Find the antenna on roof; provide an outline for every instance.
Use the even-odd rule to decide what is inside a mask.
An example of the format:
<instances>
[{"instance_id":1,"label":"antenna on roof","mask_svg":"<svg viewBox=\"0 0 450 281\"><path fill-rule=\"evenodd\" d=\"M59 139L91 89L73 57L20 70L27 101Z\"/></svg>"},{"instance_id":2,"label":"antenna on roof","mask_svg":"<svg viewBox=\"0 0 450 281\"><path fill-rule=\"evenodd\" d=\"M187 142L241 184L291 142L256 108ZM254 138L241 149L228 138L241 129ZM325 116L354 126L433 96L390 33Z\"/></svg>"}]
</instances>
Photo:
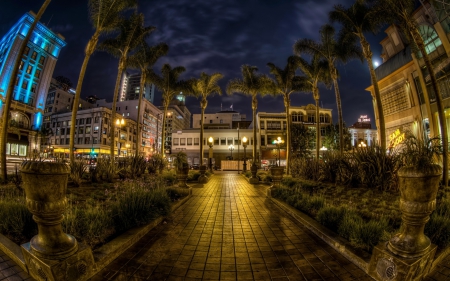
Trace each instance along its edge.
<instances>
[{"instance_id":1,"label":"antenna on roof","mask_svg":"<svg viewBox=\"0 0 450 281\"><path fill-rule=\"evenodd\" d=\"M49 20L47 24L48 27L53 16L53 13Z\"/></svg>"}]
</instances>

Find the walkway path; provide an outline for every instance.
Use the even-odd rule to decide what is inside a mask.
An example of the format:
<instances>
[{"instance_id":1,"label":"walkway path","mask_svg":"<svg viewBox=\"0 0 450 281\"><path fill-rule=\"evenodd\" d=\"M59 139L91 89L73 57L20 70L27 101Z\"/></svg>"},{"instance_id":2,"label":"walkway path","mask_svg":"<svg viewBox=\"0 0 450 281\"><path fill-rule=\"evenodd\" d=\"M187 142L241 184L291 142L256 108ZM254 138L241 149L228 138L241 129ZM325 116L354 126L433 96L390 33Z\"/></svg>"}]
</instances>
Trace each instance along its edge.
<instances>
[{"instance_id":1,"label":"walkway path","mask_svg":"<svg viewBox=\"0 0 450 281\"><path fill-rule=\"evenodd\" d=\"M274 205L265 195L266 186L255 187L247 183L244 178L236 174L217 174L202 188L194 188L193 197L172 215L167 222L159 225L121 256L90 280L98 280L286 280L373 280L361 270Z\"/></svg>"}]
</instances>

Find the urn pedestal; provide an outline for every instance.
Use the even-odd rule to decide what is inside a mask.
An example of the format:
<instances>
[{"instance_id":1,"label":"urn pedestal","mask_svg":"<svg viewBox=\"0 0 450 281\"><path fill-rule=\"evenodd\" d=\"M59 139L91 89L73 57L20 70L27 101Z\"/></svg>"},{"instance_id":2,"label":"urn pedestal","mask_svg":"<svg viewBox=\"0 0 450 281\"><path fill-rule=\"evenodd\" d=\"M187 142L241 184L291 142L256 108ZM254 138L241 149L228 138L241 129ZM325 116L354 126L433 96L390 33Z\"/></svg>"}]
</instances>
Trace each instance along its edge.
<instances>
[{"instance_id":1,"label":"urn pedestal","mask_svg":"<svg viewBox=\"0 0 450 281\"><path fill-rule=\"evenodd\" d=\"M83 245L77 243L76 239L72 236L63 232L61 224L64 218L63 214L67 207L67 201L66 194L69 171L68 165L61 163L29 161L25 161L22 165L20 169L26 196L26 206L33 215L33 220L38 224L38 234L32 238L30 242L22 245L22 250L30 274L37 280L82 280L86 279L92 269L94 262L91 249Z\"/></svg>"},{"instance_id":2,"label":"urn pedestal","mask_svg":"<svg viewBox=\"0 0 450 281\"><path fill-rule=\"evenodd\" d=\"M254 184L258 184L259 182L259 180L257 176L257 172L258 168L257 165L253 164L252 163L251 169L250 167L251 173L252 174L249 180L249 183Z\"/></svg>"},{"instance_id":3,"label":"urn pedestal","mask_svg":"<svg viewBox=\"0 0 450 281\"><path fill-rule=\"evenodd\" d=\"M187 166L182 168L177 168L176 172L177 176L178 183L178 187L183 188L191 188L186 184L189 171L189 167Z\"/></svg>"},{"instance_id":4,"label":"urn pedestal","mask_svg":"<svg viewBox=\"0 0 450 281\"><path fill-rule=\"evenodd\" d=\"M201 183L207 183L209 179L208 178L205 174L207 169L206 165L201 165L200 168L200 175L198 179L198 182Z\"/></svg>"},{"instance_id":5,"label":"urn pedestal","mask_svg":"<svg viewBox=\"0 0 450 281\"><path fill-rule=\"evenodd\" d=\"M272 184L267 191L267 196L271 197L271 193L273 189L281 187L281 182L283 177L284 171L284 167L281 167L277 166L275 167L271 167L270 170L269 170L272 177Z\"/></svg>"},{"instance_id":6,"label":"urn pedestal","mask_svg":"<svg viewBox=\"0 0 450 281\"><path fill-rule=\"evenodd\" d=\"M436 251L436 246L431 244L430 240L424 233L424 228L436 206L436 197L442 172L442 168L438 165L433 165L426 169L419 169L416 167L404 167L399 170L400 209L402 213L402 225L399 232L392 237L387 243L383 243L375 247L373 253L369 268L369 273L378 280L419 280L428 272Z\"/></svg>"}]
</instances>

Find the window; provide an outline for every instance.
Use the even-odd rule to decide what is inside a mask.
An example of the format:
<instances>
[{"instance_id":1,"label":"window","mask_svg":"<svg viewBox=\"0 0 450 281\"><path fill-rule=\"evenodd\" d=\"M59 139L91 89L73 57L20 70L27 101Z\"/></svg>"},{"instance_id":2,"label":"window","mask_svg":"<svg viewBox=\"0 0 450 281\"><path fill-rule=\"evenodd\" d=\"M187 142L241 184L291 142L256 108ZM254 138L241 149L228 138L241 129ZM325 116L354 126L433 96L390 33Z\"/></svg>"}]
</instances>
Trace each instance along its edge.
<instances>
[{"instance_id":1,"label":"window","mask_svg":"<svg viewBox=\"0 0 450 281\"><path fill-rule=\"evenodd\" d=\"M65 144L68 145L70 144L70 138L66 138L66 140Z\"/></svg>"},{"instance_id":2,"label":"window","mask_svg":"<svg viewBox=\"0 0 450 281\"><path fill-rule=\"evenodd\" d=\"M91 126L86 126L85 131L86 134L89 134L91 131Z\"/></svg>"},{"instance_id":3,"label":"window","mask_svg":"<svg viewBox=\"0 0 450 281\"><path fill-rule=\"evenodd\" d=\"M41 56L39 60L39 64L43 65L45 61L45 56Z\"/></svg>"},{"instance_id":4,"label":"window","mask_svg":"<svg viewBox=\"0 0 450 281\"><path fill-rule=\"evenodd\" d=\"M67 128L66 129L66 134L69 135L70 135L70 129L72 128L69 127Z\"/></svg>"},{"instance_id":5,"label":"window","mask_svg":"<svg viewBox=\"0 0 450 281\"><path fill-rule=\"evenodd\" d=\"M94 126L93 132L96 133L98 133L99 129L99 127L98 126Z\"/></svg>"},{"instance_id":6,"label":"window","mask_svg":"<svg viewBox=\"0 0 450 281\"><path fill-rule=\"evenodd\" d=\"M194 138L194 145L199 145L199 138Z\"/></svg>"},{"instance_id":7,"label":"window","mask_svg":"<svg viewBox=\"0 0 450 281\"><path fill-rule=\"evenodd\" d=\"M86 124L91 124L92 118L86 118Z\"/></svg>"},{"instance_id":8,"label":"window","mask_svg":"<svg viewBox=\"0 0 450 281\"><path fill-rule=\"evenodd\" d=\"M107 141L106 143L106 138L103 138L102 140L102 144L105 145L106 145Z\"/></svg>"},{"instance_id":9,"label":"window","mask_svg":"<svg viewBox=\"0 0 450 281\"><path fill-rule=\"evenodd\" d=\"M90 144L90 137L86 137L85 140L85 144Z\"/></svg>"},{"instance_id":10,"label":"window","mask_svg":"<svg viewBox=\"0 0 450 281\"><path fill-rule=\"evenodd\" d=\"M62 128L61 131L61 135L65 135L65 128ZM58 130L59 130L59 129L58 128Z\"/></svg>"},{"instance_id":11,"label":"window","mask_svg":"<svg viewBox=\"0 0 450 281\"><path fill-rule=\"evenodd\" d=\"M260 121L260 129L265 129L265 122L264 121Z\"/></svg>"},{"instance_id":12,"label":"window","mask_svg":"<svg viewBox=\"0 0 450 281\"><path fill-rule=\"evenodd\" d=\"M324 127L322 127L320 128L321 134L321 136L325 136L326 132L324 131L326 131Z\"/></svg>"},{"instance_id":13,"label":"window","mask_svg":"<svg viewBox=\"0 0 450 281\"><path fill-rule=\"evenodd\" d=\"M99 123L99 117L97 116L95 117L94 118L94 123Z\"/></svg>"},{"instance_id":14,"label":"window","mask_svg":"<svg viewBox=\"0 0 450 281\"><path fill-rule=\"evenodd\" d=\"M323 113L320 113L319 115L319 119L321 123L325 122L325 117Z\"/></svg>"},{"instance_id":15,"label":"window","mask_svg":"<svg viewBox=\"0 0 450 281\"><path fill-rule=\"evenodd\" d=\"M220 124L223 124L223 119L220 119Z\"/></svg>"},{"instance_id":16,"label":"window","mask_svg":"<svg viewBox=\"0 0 450 281\"><path fill-rule=\"evenodd\" d=\"M37 56L37 52L35 50L32 54L31 59L35 60Z\"/></svg>"},{"instance_id":17,"label":"window","mask_svg":"<svg viewBox=\"0 0 450 281\"><path fill-rule=\"evenodd\" d=\"M220 145L226 146L227 145L226 142L227 139L225 138L220 138Z\"/></svg>"},{"instance_id":18,"label":"window","mask_svg":"<svg viewBox=\"0 0 450 281\"><path fill-rule=\"evenodd\" d=\"M37 78L40 78L41 70L37 69L34 76Z\"/></svg>"},{"instance_id":19,"label":"window","mask_svg":"<svg viewBox=\"0 0 450 281\"><path fill-rule=\"evenodd\" d=\"M233 143L233 138L232 137L228 137L227 141L227 145L232 145Z\"/></svg>"},{"instance_id":20,"label":"window","mask_svg":"<svg viewBox=\"0 0 450 281\"><path fill-rule=\"evenodd\" d=\"M30 65L28 65L26 72L28 74L30 74L32 71L32 66Z\"/></svg>"},{"instance_id":21,"label":"window","mask_svg":"<svg viewBox=\"0 0 450 281\"><path fill-rule=\"evenodd\" d=\"M240 145L240 139L239 141L237 137L235 138L234 139L234 144L235 146Z\"/></svg>"},{"instance_id":22,"label":"window","mask_svg":"<svg viewBox=\"0 0 450 281\"><path fill-rule=\"evenodd\" d=\"M186 138L180 138L180 145L186 145Z\"/></svg>"},{"instance_id":23,"label":"window","mask_svg":"<svg viewBox=\"0 0 450 281\"><path fill-rule=\"evenodd\" d=\"M26 81L23 81L22 86L23 89L26 89L28 86L28 81L24 80Z\"/></svg>"},{"instance_id":24,"label":"window","mask_svg":"<svg viewBox=\"0 0 450 281\"><path fill-rule=\"evenodd\" d=\"M62 126L67 126L67 121L63 121L62 124Z\"/></svg>"},{"instance_id":25,"label":"window","mask_svg":"<svg viewBox=\"0 0 450 281\"><path fill-rule=\"evenodd\" d=\"M315 122L315 118L314 114L310 113L309 115L308 113L308 122L310 123L314 123Z\"/></svg>"},{"instance_id":26,"label":"window","mask_svg":"<svg viewBox=\"0 0 450 281\"><path fill-rule=\"evenodd\" d=\"M78 119L78 125L82 125L85 124L85 119Z\"/></svg>"},{"instance_id":27,"label":"window","mask_svg":"<svg viewBox=\"0 0 450 281\"><path fill-rule=\"evenodd\" d=\"M261 145L264 146L265 146L265 137L263 136L261 136Z\"/></svg>"},{"instance_id":28,"label":"window","mask_svg":"<svg viewBox=\"0 0 450 281\"><path fill-rule=\"evenodd\" d=\"M98 139L99 138L95 137L93 139L93 144L98 144Z\"/></svg>"},{"instance_id":29,"label":"window","mask_svg":"<svg viewBox=\"0 0 450 281\"><path fill-rule=\"evenodd\" d=\"M219 138L217 137L215 138L214 139L214 145L219 145Z\"/></svg>"},{"instance_id":30,"label":"window","mask_svg":"<svg viewBox=\"0 0 450 281\"><path fill-rule=\"evenodd\" d=\"M61 132L59 128L56 129L56 134L57 136L61 134L59 133Z\"/></svg>"},{"instance_id":31,"label":"window","mask_svg":"<svg viewBox=\"0 0 450 281\"><path fill-rule=\"evenodd\" d=\"M32 85L31 92L33 93L37 92L36 91L37 84L33 83Z\"/></svg>"},{"instance_id":32,"label":"window","mask_svg":"<svg viewBox=\"0 0 450 281\"><path fill-rule=\"evenodd\" d=\"M78 144L83 144L83 138L78 138Z\"/></svg>"},{"instance_id":33,"label":"window","mask_svg":"<svg viewBox=\"0 0 450 281\"><path fill-rule=\"evenodd\" d=\"M210 123L213 123L213 120L210 120Z\"/></svg>"},{"instance_id":34,"label":"window","mask_svg":"<svg viewBox=\"0 0 450 281\"><path fill-rule=\"evenodd\" d=\"M55 141L55 144L58 145L59 145L59 139L58 137Z\"/></svg>"},{"instance_id":35,"label":"window","mask_svg":"<svg viewBox=\"0 0 450 281\"><path fill-rule=\"evenodd\" d=\"M27 46L26 45L23 55L26 56L27 56L30 50L31 49Z\"/></svg>"},{"instance_id":36,"label":"window","mask_svg":"<svg viewBox=\"0 0 450 281\"><path fill-rule=\"evenodd\" d=\"M19 70L23 70L24 65L24 61L21 61L19 66Z\"/></svg>"},{"instance_id":37,"label":"window","mask_svg":"<svg viewBox=\"0 0 450 281\"><path fill-rule=\"evenodd\" d=\"M192 138L187 138L187 145L192 145Z\"/></svg>"},{"instance_id":38,"label":"window","mask_svg":"<svg viewBox=\"0 0 450 281\"><path fill-rule=\"evenodd\" d=\"M438 48L442 43L436 32L433 28L433 27L426 25L420 25L419 28L420 33L424 41L427 54L429 54Z\"/></svg>"},{"instance_id":39,"label":"window","mask_svg":"<svg viewBox=\"0 0 450 281\"><path fill-rule=\"evenodd\" d=\"M83 134L84 130L84 127L79 127L78 130L78 134Z\"/></svg>"},{"instance_id":40,"label":"window","mask_svg":"<svg viewBox=\"0 0 450 281\"><path fill-rule=\"evenodd\" d=\"M176 145L179 145L179 138L174 138L172 144L173 142L174 147Z\"/></svg>"}]
</instances>

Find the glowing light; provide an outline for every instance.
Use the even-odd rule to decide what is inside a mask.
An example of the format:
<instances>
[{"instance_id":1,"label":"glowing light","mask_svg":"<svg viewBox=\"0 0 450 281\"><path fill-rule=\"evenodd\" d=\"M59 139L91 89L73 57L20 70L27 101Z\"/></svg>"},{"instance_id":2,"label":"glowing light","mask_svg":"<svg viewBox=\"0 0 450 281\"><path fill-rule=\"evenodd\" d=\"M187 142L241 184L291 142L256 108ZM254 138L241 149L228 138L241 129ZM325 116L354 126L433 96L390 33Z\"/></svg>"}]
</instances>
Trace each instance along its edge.
<instances>
[{"instance_id":1,"label":"glowing light","mask_svg":"<svg viewBox=\"0 0 450 281\"><path fill-rule=\"evenodd\" d=\"M379 66L379 62L378 61L374 61L374 66L377 67Z\"/></svg>"}]
</instances>

